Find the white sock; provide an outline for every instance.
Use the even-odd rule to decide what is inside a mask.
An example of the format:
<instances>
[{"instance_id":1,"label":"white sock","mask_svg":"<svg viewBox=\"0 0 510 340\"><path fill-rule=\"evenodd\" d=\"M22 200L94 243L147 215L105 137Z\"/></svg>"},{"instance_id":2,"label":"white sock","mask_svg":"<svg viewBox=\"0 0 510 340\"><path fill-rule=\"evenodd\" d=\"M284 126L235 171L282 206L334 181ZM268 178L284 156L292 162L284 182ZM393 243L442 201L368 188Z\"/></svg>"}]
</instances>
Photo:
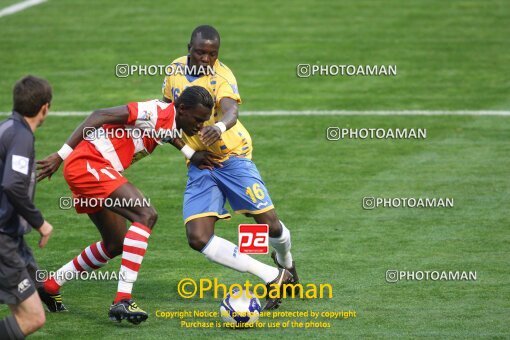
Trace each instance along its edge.
<instances>
[{"instance_id":1,"label":"white sock","mask_svg":"<svg viewBox=\"0 0 510 340\"><path fill-rule=\"evenodd\" d=\"M67 282L68 279L74 276L72 273L79 273L85 271L89 272L103 266L111 259L109 255L108 256L103 242L99 241L90 245L77 256L59 269L57 271L55 275L55 282L60 286Z\"/></svg>"},{"instance_id":2,"label":"white sock","mask_svg":"<svg viewBox=\"0 0 510 340\"><path fill-rule=\"evenodd\" d=\"M72 260L60 268L59 268L55 274L55 280L59 286L63 286L68 280L65 278L69 278L72 276L70 275L65 273L71 272L69 273L77 273L79 272L74 265L73 260Z\"/></svg>"},{"instance_id":3,"label":"white sock","mask_svg":"<svg viewBox=\"0 0 510 340\"><path fill-rule=\"evenodd\" d=\"M292 267L292 260L293 262L292 256L290 252L291 246L291 239L290 232L285 226L282 221L280 221L282 228L282 234L277 238L269 238L269 244L274 248L276 252L276 256L278 263L288 269Z\"/></svg>"},{"instance_id":4,"label":"white sock","mask_svg":"<svg viewBox=\"0 0 510 340\"><path fill-rule=\"evenodd\" d=\"M278 269L265 264L245 254L239 253L238 247L231 242L215 235L213 235L206 246L201 251L209 260L238 271L241 272L248 272L257 276L266 283L267 283L275 279L279 273Z\"/></svg>"}]
</instances>

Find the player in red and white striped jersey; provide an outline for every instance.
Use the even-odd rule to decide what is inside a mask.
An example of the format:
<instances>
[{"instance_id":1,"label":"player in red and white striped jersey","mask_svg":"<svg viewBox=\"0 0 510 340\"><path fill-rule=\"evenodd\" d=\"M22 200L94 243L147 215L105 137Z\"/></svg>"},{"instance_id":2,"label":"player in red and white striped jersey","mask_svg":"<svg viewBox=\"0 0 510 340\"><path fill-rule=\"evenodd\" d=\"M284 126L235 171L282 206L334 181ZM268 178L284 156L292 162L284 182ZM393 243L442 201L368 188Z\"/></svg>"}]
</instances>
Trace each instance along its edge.
<instances>
[{"instance_id":1,"label":"player in red and white striped jersey","mask_svg":"<svg viewBox=\"0 0 510 340\"><path fill-rule=\"evenodd\" d=\"M190 135L196 134L210 117L214 102L207 90L198 86L186 88L174 105L155 100L131 103L127 105L95 111L75 130L60 151L39 162L39 170L38 181L51 176L64 160L64 176L73 194L75 206L78 213L87 213L100 232L102 239L90 245L77 256L59 269L54 276L45 281L44 289L50 296L45 303L50 311L60 311L65 310L60 293L60 287L75 273L94 270L103 266L111 259L122 254L122 259L117 293L109 313L110 319L118 321L125 319L136 324L146 320L148 316L132 299L131 292L147 248L149 237L157 219L157 214L154 208L148 204L142 193L121 174L126 169L134 162L144 156L153 152L157 145L163 143L164 137L170 137L179 129ZM189 150L183 149L183 153L190 159ZM126 231L126 219L132 223Z\"/></svg>"}]
</instances>

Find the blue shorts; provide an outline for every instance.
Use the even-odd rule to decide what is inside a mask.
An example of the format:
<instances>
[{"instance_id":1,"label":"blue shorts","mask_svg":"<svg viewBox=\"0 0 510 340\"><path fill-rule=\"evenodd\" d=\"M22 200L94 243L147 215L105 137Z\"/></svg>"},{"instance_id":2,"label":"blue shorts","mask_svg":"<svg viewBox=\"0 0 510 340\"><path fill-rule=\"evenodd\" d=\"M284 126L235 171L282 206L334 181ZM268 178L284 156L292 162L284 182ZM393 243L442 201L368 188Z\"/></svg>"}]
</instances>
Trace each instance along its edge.
<instances>
[{"instance_id":1,"label":"blue shorts","mask_svg":"<svg viewBox=\"0 0 510 340\"><path fill-rule=\"evenodd\" d=\"M201 170L191 164L189 165L187 186L184 195L183 213L184 223L197 218L209 216L215 216L219 218L231 218L230 214L225 208L226 199L232 208L236 213L255 214L259 214L270 210L274 208L273 204L263 181L254 163L250 159L236 157L232 157L222 163L224 167L211 170Z\"/></svg>"}]
</instances>

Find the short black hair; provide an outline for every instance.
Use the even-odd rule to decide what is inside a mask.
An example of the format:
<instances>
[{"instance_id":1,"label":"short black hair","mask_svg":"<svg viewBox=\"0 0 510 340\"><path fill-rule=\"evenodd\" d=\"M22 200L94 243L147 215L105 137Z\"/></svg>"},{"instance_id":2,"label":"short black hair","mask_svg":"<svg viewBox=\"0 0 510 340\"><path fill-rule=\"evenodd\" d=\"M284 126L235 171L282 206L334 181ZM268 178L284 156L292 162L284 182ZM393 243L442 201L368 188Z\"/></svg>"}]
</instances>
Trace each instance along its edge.
<instances>
[{"instance_id":1,"label":"short black hair","mask_svg":"<svg viewBox=\"0 0 510 340\"><path fill-rule=\"evenodd\" d=\"M213 109L214 105L214 101L212 97L208 91L204 87L198 86L190 86L185 89L179 96L175 101L175 106L176 108L182 104L187 108L194 108L199 104L211 110Z\"/></svg>"},{"instance_id":2,"label":"short black hair","mask_svg":"<svg viewBox=\"0 0 510 340\"><path fill-rule=\"evenodd\" d=\"M190 44L192 44L194 39L200 34L203 39L212 40L218 40L218 43L220 43L220 36L217 30L213 27L209 25L203 25L196 27L193 31L191 35L190 42Z\"/></svg>"},{"instance_id":3,"label":"short black hair","mask_svg":"<svg viewBox=\"0 0 510 340\"><path fill-rule=\"evenodd\" d=\"M37 115L42 106L48 103L51 103L52 97L52 88L47 80L30 75L28 75L17 81L13 89L13 110L26 117L33 117Z\"/></svg>"}]
</instances>

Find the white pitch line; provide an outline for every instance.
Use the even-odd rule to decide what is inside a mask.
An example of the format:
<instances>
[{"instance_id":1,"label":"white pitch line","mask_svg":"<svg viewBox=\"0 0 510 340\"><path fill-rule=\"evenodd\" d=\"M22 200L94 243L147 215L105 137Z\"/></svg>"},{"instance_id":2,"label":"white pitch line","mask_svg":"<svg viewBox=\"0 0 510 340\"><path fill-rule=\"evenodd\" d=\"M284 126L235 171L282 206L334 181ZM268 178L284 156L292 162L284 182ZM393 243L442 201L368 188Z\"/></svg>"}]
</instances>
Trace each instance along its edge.
<instances>
[{"instance_id":1,"label":"white pitch line","mask_svg":"<svg viewBox=\"0 0 510 340\"><path fill-rule=\"evenodd\" d=\"M0 10L0 17L2 17L10 15L16 13L33 6L46 2L48 0L26 0L7 7Z\"/></svg>"},{"instance_id":2,"label":"white pitch line","mask_svg":"<svg viewBox=\"0 0 510 340\"><path fill-rule=\"evenodd\" d=\"M309 110L295 111L278 110L274 111L241 111L239 116L311 116L315 115L320 116L349 115L406 115L417 116L421 115L430 116L458 115L485 116L510 116L510 111L483 110L479 111L472 111L466 110L454 111L440 110L436 111L432 110L400 110L391 111L387 110L383 111L377 110L370 111L344 110L333 110L327 111ZM58 111L54 112L50 111L49 116L88 116L93 111ZM10 112L0 112L0 115L10 115Z\"/></svg>"}]
</instances>

